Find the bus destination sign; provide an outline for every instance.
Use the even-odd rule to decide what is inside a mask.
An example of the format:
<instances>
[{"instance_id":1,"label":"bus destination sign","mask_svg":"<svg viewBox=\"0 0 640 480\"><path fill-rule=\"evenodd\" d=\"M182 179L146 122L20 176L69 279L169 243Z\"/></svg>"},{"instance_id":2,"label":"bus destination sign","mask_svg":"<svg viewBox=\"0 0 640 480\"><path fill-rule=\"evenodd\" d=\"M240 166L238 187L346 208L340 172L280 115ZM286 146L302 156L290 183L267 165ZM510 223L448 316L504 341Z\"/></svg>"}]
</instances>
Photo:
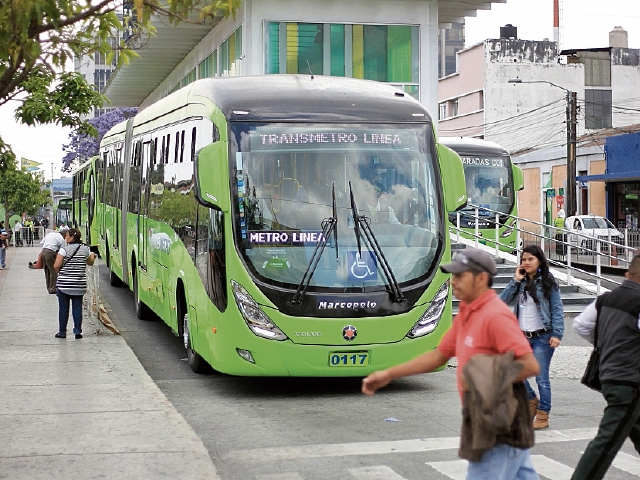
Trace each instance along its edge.
<instances>
[{"instance_id":1,"label":"bus destination sign","mask_svg":"<svg viewBox=\"0 0 640 480\"><path fill-rule=\"evenodd\" d=\"M504 163L503 159L499 158L494 158L472 157L461 157L463 165L478 166L504 167Z\"/></svg>"},{"instance_id":2,"label":"bus destination sign","mask_svg":"<svg viewBox=\"0 0 640 480\"><path fill-rule=\"evenodd\" d=\"M251 132L251 149L256 150L309 147L322 148L328 148L344 146L372 147L381 148L399 148L405 150L412 150L417 148L417 136L413 130L387 130L377 131L373 129L369 130L329 131L304 131L294 128L287 131L286 126L281 129L259 129Z\"/></svg>"}]
</instances>

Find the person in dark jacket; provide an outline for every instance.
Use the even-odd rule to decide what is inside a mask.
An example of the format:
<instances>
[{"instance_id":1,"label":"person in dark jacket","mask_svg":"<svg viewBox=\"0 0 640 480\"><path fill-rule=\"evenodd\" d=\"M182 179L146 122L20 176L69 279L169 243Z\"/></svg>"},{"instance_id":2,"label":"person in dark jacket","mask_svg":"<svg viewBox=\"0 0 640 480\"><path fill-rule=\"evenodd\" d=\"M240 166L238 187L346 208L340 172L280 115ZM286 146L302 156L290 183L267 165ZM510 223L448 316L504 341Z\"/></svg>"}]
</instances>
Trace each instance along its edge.
<instances>
[{"instance_id":1,"label":"person in dark jacket","mask_svg":"<svg viewBox=\"0 0 640 480\"><path fill-rule=\"evenodd\" d=\"M514 359L523 366L513 378L514 385L521 384L527 377L538 374L539 366L526 339L519 330L516 318L491 287L497 269L491 256L482 250L469 248L456 254L452 262L441 266L443 272L453 274L451 282L454 295L462 302L452 326L444 335L437 348L400 365L376 372L363 379L361 392L370 396L396 378L432 371L446 364L450 357L456 356L458 361L457 376L459 393L462 399L468 397L469 391L463 372L471 357L478 354L501 355L513 351ZM490 446L485 446L478 460L470 460L468 469L467 479L517 478L523 480L534 480L539 478L533 467L528 442L522 445L519 440L507 433ZM461 439L461 449L468 442ZM526 420L530 423L530 417L525 411Z\"/></svg>"},{"instance_id":2,"label":"person in dark jacket","mask_svg":"<svg viewBox=\"0 0 640 480\"><path fill-rule=\"evenodd\" d=\"M603 478L611 464L627 437L632 441L637 452L640 453L640 351L640 255L635 255L625 275L626 279L619 287L601 296L573 320L573 329L581 336L593 344L597 318L597 346L600 350L600 379L602 386L602 393L607 403L596 437L589 443L580 460L571 480L599 480Z\"/></svg>"},{"instance_id":3,"label":"person in dark jacket","mask_svg":"<svg viewBox=\"0 0 640 480\"><path fill-rule=\"evenodd\" d=\"M507 303L515 302L515 312L521 329L527 338L540 365L540 373L535 377L539 393L539 399L529 382L525 381L529 397L531 413L535 416L534 429L540 429L549 427L549 415L551 407L550 363L555 350L560 345L564 331L564 311L559 286L550 272L548 262L541 248L536 245L529 245L524 247L521 258L521 263L516 269L514 277L500 295L501 299Z\"/></svg>"}]
</instances>

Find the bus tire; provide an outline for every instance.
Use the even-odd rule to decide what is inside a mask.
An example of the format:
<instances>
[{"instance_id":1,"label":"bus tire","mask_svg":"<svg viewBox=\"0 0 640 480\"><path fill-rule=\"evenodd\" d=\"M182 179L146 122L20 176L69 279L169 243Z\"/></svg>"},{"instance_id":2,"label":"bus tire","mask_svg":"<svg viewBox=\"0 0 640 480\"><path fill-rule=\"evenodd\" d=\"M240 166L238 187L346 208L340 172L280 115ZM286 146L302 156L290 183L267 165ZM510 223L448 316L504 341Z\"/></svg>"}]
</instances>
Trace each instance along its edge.
<instances>
[{"instance_id":1,"label":"bus tire","mask_svg":"<svg viewBox=\"0 0 640 480\"><path fill-rule=\"evenodd\" d=\"M180 316L178 317L180 328L179 328L183 343L187 352L187 357L189 365L193 372L199 374L208 373L210 368L206 361L196 352L192 349L192 339L190 333L189 323L186 302L182 293L180 293L179 307L178 311Z\"/></svg>"},{"instance_id":2,"label":"bus tire","mask_svg":"<svg viewBox=\"0 0 640 480\"><path fill-rule=\"evenodd\" d=\"M133 277L133 289L136 312L137 317L142 320L151 320L153 316L151 309L143 302L140 300L139 296L138 273L135 267L132 269ZM131 265L135 265L135 256L134 261Z\"/></svg>"}]
</instances>

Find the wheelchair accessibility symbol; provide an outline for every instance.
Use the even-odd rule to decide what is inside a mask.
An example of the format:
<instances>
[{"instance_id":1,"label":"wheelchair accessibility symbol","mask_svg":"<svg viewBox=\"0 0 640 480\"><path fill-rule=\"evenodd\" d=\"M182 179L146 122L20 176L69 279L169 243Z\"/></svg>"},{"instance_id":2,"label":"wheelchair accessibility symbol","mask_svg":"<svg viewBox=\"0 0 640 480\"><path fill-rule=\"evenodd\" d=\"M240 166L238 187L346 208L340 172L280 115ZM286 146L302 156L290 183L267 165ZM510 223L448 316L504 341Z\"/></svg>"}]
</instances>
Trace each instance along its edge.
<instances>
[{"instance_id":1,"label":"wheelchair accessibility symbol","mask_svg":"<svg viewBox=\"0 0 640 480\"><path fill-rule=\"evenodd\" d=\"M349 267L348 278L351 281L373 281L377 280L377 265L376 260L372 252L367 251L363 251L361 257L357 251L347 251L347 259Z\"/></svg>"}]
</instances>

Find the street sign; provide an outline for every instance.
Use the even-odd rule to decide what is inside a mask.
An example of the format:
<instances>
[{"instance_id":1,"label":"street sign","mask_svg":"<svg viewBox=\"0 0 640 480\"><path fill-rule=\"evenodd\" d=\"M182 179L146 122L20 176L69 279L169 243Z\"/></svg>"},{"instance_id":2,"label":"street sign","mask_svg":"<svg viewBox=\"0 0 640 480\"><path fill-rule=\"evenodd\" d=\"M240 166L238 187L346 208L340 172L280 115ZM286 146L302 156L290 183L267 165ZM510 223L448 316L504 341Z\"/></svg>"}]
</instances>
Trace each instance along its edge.
<instances>
[{"instance_id":1,"label":"street sign","mask_svg":"<svg viewBox=\"0 0 640 480\"><path fill-rule=\"evenodd\" d=\"M558 192L560 196L563 196L564 194L564 188L559 188L559 192Z\"/></svg>"},{"instance_id":2,"label":"street sign","mask_svg":"<svg viewBox=\"0 0 640 480\"><path fill-rule=\"evenodd\" d=\"M556 196L556 192L555 189L547 189L546 193L547 197L554 197Z\"/></svg>"},{"instance_id":3,"label":"street sign","mask_svg":"<svg viewBox=\"0 0 640 480\"><path fill-rule=\"evenodd\" d=\"M556 201L558 205L563 205L564 203L564 197L563 195L559 195L556 197Z\"/></svg>"}]
</instances>

